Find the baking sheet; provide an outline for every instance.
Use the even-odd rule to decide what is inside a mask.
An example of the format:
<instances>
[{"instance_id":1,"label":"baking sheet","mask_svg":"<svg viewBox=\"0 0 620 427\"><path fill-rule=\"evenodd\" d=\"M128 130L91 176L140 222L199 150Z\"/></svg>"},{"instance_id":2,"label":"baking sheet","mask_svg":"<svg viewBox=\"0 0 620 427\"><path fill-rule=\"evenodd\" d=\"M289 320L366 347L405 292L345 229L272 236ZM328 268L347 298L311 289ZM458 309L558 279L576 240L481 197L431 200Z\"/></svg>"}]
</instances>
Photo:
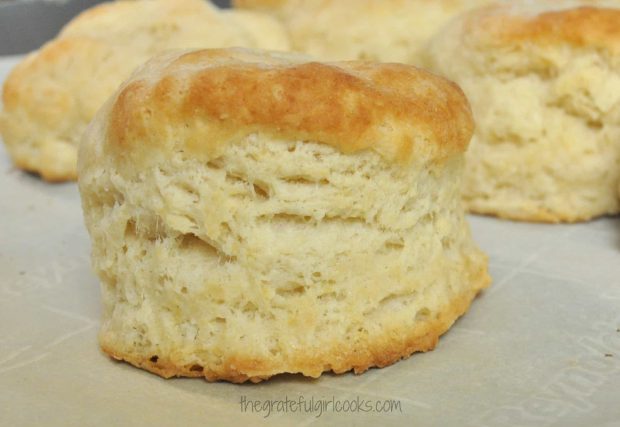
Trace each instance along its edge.
<instances>
[{"instance_id":1,"label":"baking sheet","mask_svg":"<svg viewBox=\"0 0 620 427\"><path fill-rule=\"evenodd\" d=\"M586 224L556 226L513 223L489 218L470 217L475 238L490 256L494 285L475 301L470 311L440 341L436 351L416 355L393 366L360 375L326 375L316 381L288 374L257 385L236 385L192 379L165 380L122 363L111 361L99 351L96 340L100 312L98 282L89 267L89 243L82 219L78 192L75 183L49 185L12 167L3 146L0 150L0 425L140 425L149 426L172 425L195 426L218 425L388 425L499 426L620 426L620 219L611 217ZM382 404L385 398L400 402L391 412L341 411L348 406ZM306 399L305 411L282 408L284 400ZM0 59L1 81L17 58ZM327 400L325 412L307 405L312 401ZM254 400L266 411L251 412ZM264 405L266 400L274 401L271 414ZM338 401L343 407L339 413L333 409Z\"/></svg>"}]
</instances>

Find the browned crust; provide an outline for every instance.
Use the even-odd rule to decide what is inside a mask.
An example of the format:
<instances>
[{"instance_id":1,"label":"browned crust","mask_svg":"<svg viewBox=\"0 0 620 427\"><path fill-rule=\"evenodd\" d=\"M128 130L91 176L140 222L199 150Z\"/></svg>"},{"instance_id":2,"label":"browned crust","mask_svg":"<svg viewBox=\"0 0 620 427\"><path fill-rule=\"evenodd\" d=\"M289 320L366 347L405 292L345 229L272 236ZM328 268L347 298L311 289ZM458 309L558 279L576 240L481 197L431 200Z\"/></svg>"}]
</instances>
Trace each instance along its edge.
<instances>
[{"instance_id":1,"label":"browned crust","mask_svg":"<svg viewBox=\"0 0 620 427\"><path fill-rule=\"evenodd\" d=\"M440 336L446 332L458 318L466 312L473 300L481 290L489 286L491 280L487 273L486 265L473 273L471 280L474 284L471 289L447 304L437 317L419 324L411 330L387 330L381 339L367 343L365 348L354 348L338 345L319 355L308 354L301 349L297 357L288 365L296 368L284 371L281 366L272 362L232 357L225 359L221 365L215 368L192 365L179 366L169 359L160 355L155 361L139 355L127 353L114 348L113 344L100 341L101 349L113 359L127 362L165 378L178 377L203 377L209 381L218 381L222 380L237 383L249 382L257 383L283 373L301 373L306 376L317 377L322 373L331 371L340 374L350 371L360 374L373 367L383 368L410 356L414 353L432 351L437 344ZM261 375L250 374L257 371L269 373Z\"/></svg>"},{"instance_id":2,"label":"browned crust","mask_svg":"<svg viewBox=\"0 0 620 427\"><path fill-rule=\"evenodd\" d=\"M44 74L49 66L65 59L76 52L99 47L98 43L91 39L83 37L71 37L69 38L56 39L47 43L37 51L30 54L12 69L3 84L2 99L5 111L18 108L24 104L28 105L28 101L32 98L29 88L30 84L29 80Z\"/></svg>"},{"instance_id":3,"label":"browned crust","mask_svg":"<svg viewBox=\"0 0 620 427\"><path fill-rule=\"evenodd\" d=\"M568 44L578 47L595 47L616 52L620 50L620 9L586 6L569 9L549 11L535 15L529 16L515 9L509 4L503 4L481 9L469 15L463 29L463 33L473 35L485 44L498 45L528 43L551 44ZM558 8L563 4L559 1Z\"/></svg>"},{"instance_id":4,"label":"browned crust","mask_svg":"<svg viewBox=\"0 0 620 427\"><path fill-rule=\"evenodd\" d=\"M140 162L153 149L164 151L181 149L197 155L212 155L218 144L235 142L253 133L264 133L276 138L314 141L328 144L346 154L371 149L392 161L408 162L418 156L443 157L465 150L473 132L473 122L468 102L459 87L446 80L414 67L400 64L377 64L348 62L328 64L312 62L302 63L297 56L271 57L264 53L237 49L211 49L182 54L170 61L154 60L130 80L118 94L110 114L107 143L123 159L133 154L132 162ZM174 147L169 146L171 140L179 141Z\"/></svg>"}]
</instances>

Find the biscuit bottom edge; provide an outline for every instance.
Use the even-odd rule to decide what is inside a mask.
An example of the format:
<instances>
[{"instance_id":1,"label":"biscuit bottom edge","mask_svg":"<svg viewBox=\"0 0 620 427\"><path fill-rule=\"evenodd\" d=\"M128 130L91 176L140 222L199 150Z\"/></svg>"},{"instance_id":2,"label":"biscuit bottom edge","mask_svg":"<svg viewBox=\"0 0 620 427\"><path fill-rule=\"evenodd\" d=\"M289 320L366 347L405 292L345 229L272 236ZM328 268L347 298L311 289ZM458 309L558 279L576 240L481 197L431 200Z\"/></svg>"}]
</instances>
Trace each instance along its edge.
<instances>
[{"instance_id":1,"label":"biscuit bottom edge","mask_svg":"<svg viewBox=\"0 0 620 427\"><path fill-rule=\"evenodd\" d=\"M69 147L70 154L69 155L59 159L53 151L53 147L47 150L52 152L52 154L44 152L38 153L35 151L31 152L27 150L25 151L18 146L16 150L5 141L5 147L8 152L14 167L27 173L35 175L50 184L77 181L77 169L75 157L77 156L77 149ZM39 147L38 151L45 151ZM68 156L70 160L65 160Z\"/></svg>"},{"instance_id":2,"label":"biscuit bottom edge","mask_svg":"<svg viewBox=\"0 0 620 427\"><path fill-rule=\"evenodd\" d=\"M442 309L435 318L420 323L411 330L394 328L386 330L381 338L368 342L366 348L348 348L343 344L337 344L317 357L308 354L304 349L300 349L295 360L285 366L266 360L259 361L238 356L226 358L219 366L211 367L196 364L180 365L165 356L147 356L126 351L100 335L100 346L103 352L113 359L125 362L165 378L180 377L204 377L208 382L225 381L236 383L252 382L258 383L280 374L300 374L306 377L317 378L324 373L330 372L341 374L352 371L359 375L372 368L383 368L409 357L415 353L434 350L441 336L449 330L456 320L467 312L473 301L492 281L485 268L477 272L472 288L460 294ZM257 371L256 366L261 366Z\"/></svg>"},{"instance_id":3,"label":"biscuit bottom edge","mask_svg":"<svg viewBox=\"0 0 620 427\"><path fill-rule=\"evenodd\" d=\"M620 213L620 209L613 207L606 209L594 209L579 211L568 209L561 211L541 206L535 206L531 203L516 207L508 207L500 203L490 203L485 200L481 201L471 200L465 200L464 203L466 210L469 214L492 217L504 220L519 222L546 224L572 224L588 222L602 217L616 215Z\"/></svg>"}]
</instances>

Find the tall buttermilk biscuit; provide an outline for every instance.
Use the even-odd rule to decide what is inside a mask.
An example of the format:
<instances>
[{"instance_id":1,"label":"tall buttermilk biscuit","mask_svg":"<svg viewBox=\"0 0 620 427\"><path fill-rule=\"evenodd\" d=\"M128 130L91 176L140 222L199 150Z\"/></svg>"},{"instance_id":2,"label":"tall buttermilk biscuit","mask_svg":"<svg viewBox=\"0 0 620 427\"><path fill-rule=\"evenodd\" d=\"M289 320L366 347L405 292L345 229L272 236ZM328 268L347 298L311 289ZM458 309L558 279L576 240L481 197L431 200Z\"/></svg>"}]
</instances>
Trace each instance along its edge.
<instances>
[{"instance_id":1,"label":"tall buttermilk biscuit","mask_svg":"<svg viewBox=\"0 0 620 427\"><path fill-rule=\"evenodd\" d=\"M256 382L286 371L316 377L325 371L360 373L374 366L384 367L415 352L433 349L439 338L466 309L476 294L488 285L487 259L472 242L459 197L463 155L473 129L468 103L456 85L409 66L360 63L305 63L299 57L240 50L207 50L159 56L136 73L98 113L79 148L79 183L86 223L92 240L94 268L101 279L104 306L100 342L105 353L166 377L190 376L237 382Z\"/></svg>"},{"instance_id":2,"label":"tall buttermilk biscuit","mask_svg":"<svg viewBox=\"0 0 620 427\"><path fill-rule=\"evenodd\" d=\"M430 43L427 54L431 68L460 84L471 102L478 127L467 157L464 197L470 211L519 220L554 222L574 222L620 211L617 188L620 181L620 8L620 1L519 1L471 12L449 26Z\"/></svg>"},{"instance_id":3,"label":"tall buttermilk biscuit","mask_svg":"<svg viewBox=\"0 0 620 427\"><path fill-rule=\"evenodd\" d=\"M85 11L66 26L57 38L30 55L12 71L4 85L3 96L4 111L0 112L0 132L11 156L18 167L38 173L50 182L76 179L77 143L84 129L96 111L134 69L154 55L168 49L236 46L255 47L286 50L289 46L285 29L274 18L258 13L242 11L220 11L204 0L142 0L105 3Z\"/></svg>"},{"instance_id":4,"label":"tall buttermilk biscuit","mask_svg":"<svg viewBox=\"0 0 620 427\"><path fill-rule=\"evenodd\" d=\"M280 18L289 31L294 49L327 60L370 60L388 62L417 63L420 49L438 29L456 15L468 9L490 3L492 0L232 0L236 7L269 12Z\"/></svg>"}]
</instances>

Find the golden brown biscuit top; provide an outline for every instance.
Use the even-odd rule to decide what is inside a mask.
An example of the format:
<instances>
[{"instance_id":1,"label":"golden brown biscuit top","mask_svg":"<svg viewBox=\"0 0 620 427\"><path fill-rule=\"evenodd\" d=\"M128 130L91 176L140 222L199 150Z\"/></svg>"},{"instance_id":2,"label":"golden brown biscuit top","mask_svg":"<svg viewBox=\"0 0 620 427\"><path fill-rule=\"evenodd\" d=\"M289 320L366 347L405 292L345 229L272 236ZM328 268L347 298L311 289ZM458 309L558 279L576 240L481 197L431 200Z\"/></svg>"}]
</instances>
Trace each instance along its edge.
<instances>
[{"instance_id":1,"label":"golden brown biscuit top","mask_svg":"<svg viewBox=\"0 0 620 427\"><path fill-rule=\"evenodd\" d=\"M620 8L610 7L611 4L620 7L620 1L572 0L543 0L536 2L529 0L523 0L512 3L499 4L474 11L466 17L462 29L463 33L485 45L511 45L524 43L551 44L567 44L577 47L590 47L603 49L614 52L620 51Z\"/></svg>"},{"instance_id":2,"label":"golden brown biscuit top","mask_svg":"<svg viewBox=\"0 0 620 427\"><path fill-rule=\"evenodd\" d=\"M406 163L415 158L441 158L465 150L473 132L473 122L468 102L459 87L444 79L414 67L398 64L377 64L358 62L324 63L311 62L299 55L270 53L240 49L214 49L167 54L150 61L121 88L111 106L107 134L107 146L123 158L130 157L137 162L152 155L153 148L160 152L176 151L208 158L215 157L222 146L243 140L253 134L265 134L276 139L320 142L330 145L345 153L374 150L389 160Z\"/></svg>"}]
</instances>

